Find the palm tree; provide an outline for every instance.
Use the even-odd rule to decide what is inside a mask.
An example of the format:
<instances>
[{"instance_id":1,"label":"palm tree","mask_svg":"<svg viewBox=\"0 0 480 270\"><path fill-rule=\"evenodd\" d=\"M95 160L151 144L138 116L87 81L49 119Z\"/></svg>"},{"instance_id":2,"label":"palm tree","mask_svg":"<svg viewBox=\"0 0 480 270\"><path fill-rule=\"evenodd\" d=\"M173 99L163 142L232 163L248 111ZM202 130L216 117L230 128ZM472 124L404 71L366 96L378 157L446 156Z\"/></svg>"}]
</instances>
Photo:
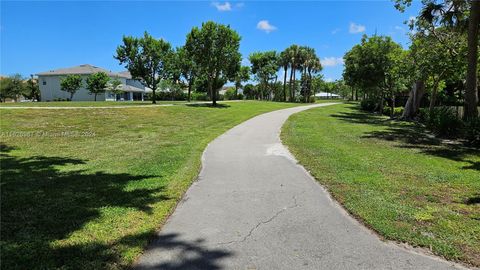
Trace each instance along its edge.
<instances>
[{"instance_id":1,"label":"palm tree","mask_svg":"<svg viewBox=\"0 0 480 270\"><path fill-rule=\"evenodd\" d=\"M288 48L286 49L280 53L279 62L279 67L284 69L283 89L283 94L284 94L283 98L285 103L287 100L286 81L288 69L290 65L289 49Z\"/></svg>"},{"instance_id":2,"label":"palm tree","mask_svg":"<svg viewBox=\"0 0 480 270\"><path fill-rule=\"evenodd\" d=\"M299 46L294 44L287 48L288 52L288 55L290 59L290 69L291 69L289 86L290 90L290 101L294 101L295 95L295 90L294 90L292 85L295 81L295 74L298 68L300 52L300 48Z\"/></svg>"}]
</instances>

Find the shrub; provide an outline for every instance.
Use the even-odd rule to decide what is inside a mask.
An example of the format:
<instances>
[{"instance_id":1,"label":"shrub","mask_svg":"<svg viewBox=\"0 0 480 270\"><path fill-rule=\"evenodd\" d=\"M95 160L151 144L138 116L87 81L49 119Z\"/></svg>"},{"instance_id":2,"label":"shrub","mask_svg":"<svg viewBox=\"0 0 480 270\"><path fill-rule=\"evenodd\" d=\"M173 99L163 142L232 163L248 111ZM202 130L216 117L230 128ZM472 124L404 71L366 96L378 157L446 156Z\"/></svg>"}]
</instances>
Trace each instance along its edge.
<instances>
[{"instance_id":1,"label":"shrub","mask_svg":"<svg viewBox=\"0 0 480 270\"><path fill-rule=\"evenodd\" d=\"M373 99L365 99L360 102L360 106L362 110L372 112L375 110L377 103L377 101Z\"/></svg>"},{"instance_id":2,"label":"shrub","mask_svg":"<svg viewBox=\"0 0 480 270\"><path fill-rule=\"evenodd\" d=\"M295 96L294 102L299 103L300 103L304 102L304 98L303 95L299 95Z\"/></svg>"},{"instance_id":3,"label":"shrub","mask_svg":"<svg viewBox=\"0 0 480 270\"><path fill-rule=\"evenodd\" d=\"M209 99L208 95L206 94L208 93L200 92L192 92L191 95L191 99L195 101L208 101Z\"/></svg>"},{"instance_id":4,"label":"shrub","mask_svg":"<svg viewBox=\"0 0 480 270\"><path fill-rule=\"evenodd\" d=\"M224 95L226 100L233 100L237 99L236 92L234 88L230 88L226 90L225 95Z\"/></svg>"},{"instance_id":5,"label":"shrub","mask_svg":"<svg viewBox=\"0 0 480 270\"><path fill-rule=\"evenodd\" d=\"M181 90L179 88L178 90L166 91L162 91L156 92L156 100L186 100L188 95Z\"/></svg>"},{"instance_id":6,"label":"shrub","mask_svg":"<svg viewBox=\"0 0 480 270\"><path fill-rule=\"evenodd\" d=\"M393 116L395 117L399 117L402 116L404 109L404 107L396 107L394 108L394 112ZM385 107L383 113L384 115L389 116L391 115L391 107Z\"/></svg>"},{"instance_id":7,"label":"shrub","mask_svg":"<svg viewBox=\"0 0 480 270\"><path fill-rule=\"evenodd\" d=\"M315 97L314 96L310 96L309 99L309 103L315 103L316 101Z\"/></svg>"},{"instance_id":8,"label":"shrub","mask_svg":"<svg viewBox=\"0 0 480 270\"><path fill-rule=\"evenodd\" d=\"M453 108L449 107L436 107L431 111L424 109L420 110L420 114L419 116L421 121L424 122L428 129L429 129L439 136L451 137L459 134L462 128L463 123L457 116Z\"/></svg>"},{"instance_id":9,"label":"shrub","mask_svg":"<svg viewBox=\"0 0 480 270\"><path fill-rule=\"evenodd\" d=\"M239 100L243 100L244 99L244 95L239 93L237 96L238 101Z\"/></svg>"}]
</instances>

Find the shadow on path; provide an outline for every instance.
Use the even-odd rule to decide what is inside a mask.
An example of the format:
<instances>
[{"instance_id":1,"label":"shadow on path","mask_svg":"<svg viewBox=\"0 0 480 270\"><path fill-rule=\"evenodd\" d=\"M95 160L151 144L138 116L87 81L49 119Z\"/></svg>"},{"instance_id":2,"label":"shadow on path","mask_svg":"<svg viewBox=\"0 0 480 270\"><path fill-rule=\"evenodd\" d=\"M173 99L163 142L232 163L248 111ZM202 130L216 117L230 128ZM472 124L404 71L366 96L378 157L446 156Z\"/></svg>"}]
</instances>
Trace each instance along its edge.
<instances>
[{"instance_id":1,"label":"shadow on path","mask_svg":"<svg viewBox=\"0 0 480 270\"><path fill-rule=\"evenodd\" d=\"M219 260L233 255L231 252L220 249L206 249L202 247L203 239L199 239L190 242L179 239L179 234L172 233L159 236L147 249L146 252L166 252L175 250L177 255L171 260L152 264L147 266L145 265L139 265L134 268L136 270L149 270L160 269L164 270L197 269L206 269L211 270L222 269L222 267L218 264Z\"/></svg>"}]
</instances>

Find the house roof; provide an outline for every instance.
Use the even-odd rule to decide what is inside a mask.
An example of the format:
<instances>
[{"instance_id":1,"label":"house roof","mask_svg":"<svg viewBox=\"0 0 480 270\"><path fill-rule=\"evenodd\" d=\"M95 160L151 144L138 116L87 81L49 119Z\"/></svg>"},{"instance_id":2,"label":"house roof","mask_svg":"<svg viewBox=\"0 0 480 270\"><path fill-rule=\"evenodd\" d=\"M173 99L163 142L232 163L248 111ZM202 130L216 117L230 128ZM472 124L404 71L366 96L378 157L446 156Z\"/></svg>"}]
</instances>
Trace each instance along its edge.
<instances>
[{"instance_id":1,"label":"house roof","mask_svg":"<svg viewBox=\"0 0 480 270\"><path fill-rule=\"evenodd\" d=\"M84 65L74 66L75 67L62 68L38 73L37 75L41 76L56 75L61 75L80 74L82 75L87 74L91 74L100 72L104 72L113 77L118 76L116 77L121 77L129 79L131 78L131 76L128 72L128 76L125 72L116 73L99 67L87 64L82 64Z\"/></svg>"},{"instance_id":2,"label":"house roof","mask_svg":"<svg viewBox=\"0 0 480 270\"><path fill-rule=\"evenodd\" d=\"M132 79L132 76L128 70L126 71L118 72L118 74L125 78L130 79Z\"/></svg>"},{"instance_id":3,"label":"house roof","mask_svg":"<svg viewBox=\"0 0 480 270\"><path fill-rule=\"evenodd\" d=\"M318 92L320 93L316 93L315 96L318 97L339 97L339 95L331 93L323 92Z\"/></svg>"},{"instance_id":4,"label":"house roof","mask_svg":"<svg viewBox=\"0 0 480 270\"><path fill-rule=\"evenodd\" d=\"M121 91L122 89L122 91L131 92L147 92L144 89L138 88L134 86L128 85L122 85Z\"/></svg>"}]
</instances>

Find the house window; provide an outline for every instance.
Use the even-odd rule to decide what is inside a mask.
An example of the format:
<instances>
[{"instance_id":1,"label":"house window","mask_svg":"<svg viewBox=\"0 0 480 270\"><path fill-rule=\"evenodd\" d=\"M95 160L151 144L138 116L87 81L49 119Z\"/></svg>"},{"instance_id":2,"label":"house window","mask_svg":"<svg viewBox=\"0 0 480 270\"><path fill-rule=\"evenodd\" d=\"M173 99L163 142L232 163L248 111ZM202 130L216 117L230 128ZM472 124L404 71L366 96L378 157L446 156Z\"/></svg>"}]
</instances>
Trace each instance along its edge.
<instances>
[{"instance_id":1,"label":"house window","mask_svg":"<svg viewBox=\"0 0 480 270\"><path fill-rule=\"evenodd\" d=\"M46 85L46 81L44 79L42 83L44 84L42 85Z\"/></svg>"}]
</instances>

